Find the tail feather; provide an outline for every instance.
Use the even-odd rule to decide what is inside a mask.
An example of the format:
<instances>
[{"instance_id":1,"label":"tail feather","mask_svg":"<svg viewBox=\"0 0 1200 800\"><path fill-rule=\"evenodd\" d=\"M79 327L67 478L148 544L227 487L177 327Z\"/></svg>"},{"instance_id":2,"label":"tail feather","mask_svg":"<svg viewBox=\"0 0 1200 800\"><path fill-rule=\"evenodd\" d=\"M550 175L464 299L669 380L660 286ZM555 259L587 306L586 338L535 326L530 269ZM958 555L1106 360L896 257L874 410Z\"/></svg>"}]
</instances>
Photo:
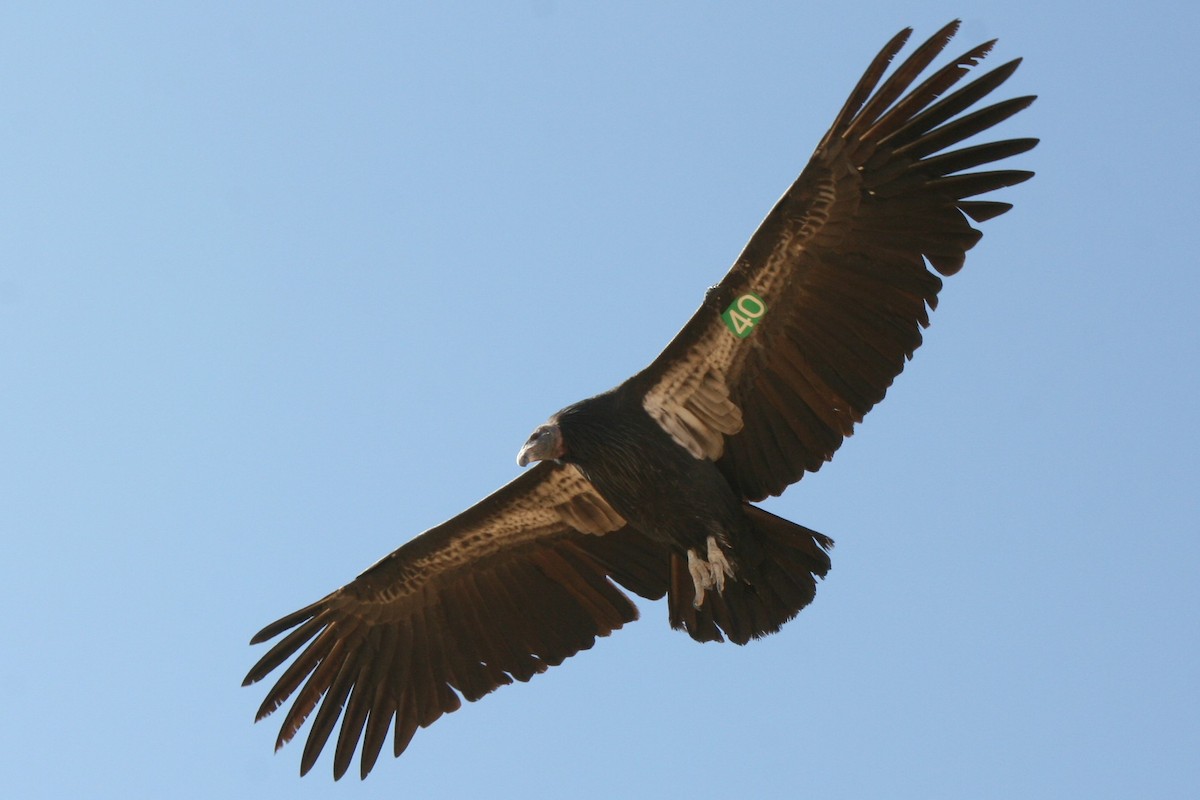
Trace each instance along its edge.
<instances>
[{"instance_id":1,"label":"tail feather","mask_svg":"<svg viewBox=\"0 0 1200 800\"><path fill-rule=\"evenodd\" d=\"M695 587L684 555L672 553L669 590L670 623L673 628L685 630L697 641L723 641L726 637L738 645L775 632L812 601L815 595L817 578L824 578L831 566L828 551L834 544L829 537L748 504L745 508L750 525L750 539L731 542L736 573L726 581L723 592L707 591L700 608L694 607Z\"/></svg>"}]
</instances>

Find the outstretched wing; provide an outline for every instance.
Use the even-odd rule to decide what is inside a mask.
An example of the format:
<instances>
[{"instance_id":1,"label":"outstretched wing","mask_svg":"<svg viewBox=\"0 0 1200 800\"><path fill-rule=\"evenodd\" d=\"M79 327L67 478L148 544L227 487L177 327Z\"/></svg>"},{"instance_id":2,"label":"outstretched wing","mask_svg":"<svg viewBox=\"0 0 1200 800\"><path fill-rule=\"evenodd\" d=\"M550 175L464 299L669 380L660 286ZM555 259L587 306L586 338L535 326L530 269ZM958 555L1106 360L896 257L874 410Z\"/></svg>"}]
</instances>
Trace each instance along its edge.
<instances>
[{"instance_id":1,"label":"outstretched wing","mask_svg":"<svg viewBox=\"0 0 1200 800\"><path fill-rule=\"evenodd\" d=\"M669 560L664 549L628 526L573 467L541 463L457 517L422 534L371 567L351 583L320 600L267 626L251 640L257 644L285 634L250 670L243 685L259 681L299 653L270 690L256 717L261 720L295 696L282 722L277 748L291 740L312 712L316 713L303 753L301 775L309 771L341 718L334 758L334 778L343 776L361 739L361 775L371 771L392 725L395 755L402 753L416 730L461 707L460 696L472 702L514 679L526 681L638 617L637 609L611 579L642 596L656 600L667 590Z\"/></svg>"},{"instance_id":2,"label":"outstretched wing","mask_svg":"<svg viewBox=\"0 0 1200 800\"><path fill-rule=\"evenodd\" d=\"M708 294L701 308L650 367L631 379L644 393L643 407L680 444L697 457L713 459L746 499L757 500L778 493L829 459L856 424L879 401L919 344L942 282L937 275L953 275L982 234L971 226L1009 210L1009 203L967 199L1029 179L1031 171L969 171L1033 148L1037 139L1012 139L947 150L1029 106L1034 97L1018 97L965 113L1005 81L1020 63L1014 60L949 92L991 48L993 41L978 46L910 88L957 31L956 20L923 44L880 85L881 77L912 31L902 31L874 58L805 169L760 226L729 273Z\"/></svg>"}]
</instances>

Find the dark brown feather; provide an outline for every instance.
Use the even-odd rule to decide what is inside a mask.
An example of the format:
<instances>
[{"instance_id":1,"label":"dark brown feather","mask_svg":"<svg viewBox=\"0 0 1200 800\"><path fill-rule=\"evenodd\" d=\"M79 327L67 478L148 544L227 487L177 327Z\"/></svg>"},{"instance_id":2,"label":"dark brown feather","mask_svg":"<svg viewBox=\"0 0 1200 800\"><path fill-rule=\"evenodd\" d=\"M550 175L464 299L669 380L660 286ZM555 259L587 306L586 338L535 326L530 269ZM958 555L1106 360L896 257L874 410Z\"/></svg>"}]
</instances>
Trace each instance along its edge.
<instances>
[{"instance_id":1,"label":"dark brown feather","mask_svg":"<svg viewBox=\"0 0 1200 800\"><path fill-rule=\"evenodd\" d=\"M742 430L723 434L724 448L717 458L723 473L747 501L776 494L829 459L857 422L880 400L919 344L942 283L937 276L957 273L981 233L970 225L1008 211L1007 203L964 199L1022 182L1033 174L1024 170L972 170L1030 150L1037 140L1022 137L949 149L1007 119L1031 103L1033 97L1017 97L974 110L974 106L1007 80L1020 62L1013 61L964 84L962 80L992 48L992 42L976 46L917 84L917 80L958 29L953 22L932 37L882 79L907 34L892 39L871 64L800 177L771 211L724 280L710 291L702 308L649 367L629 382L645 393L645 409L673 436L681 428L671 420L688 418L690 400L675 393L701 375L719 375L742 414ZM719 314L740 296L752 291L764 300L768 311L749 337L735 342ZM712 432L700 431L692 439L706 439Z\"/></svg>"},{"instance_id":2,"label":"dark brown feather","mask_svg":"<svg viewBox=\"0 0 1200 800\"><path fill-rule=\"evenodd\" d=\"M698 641L722 641L726 638L739 645L774 632L810 603L815 595L816 581L826 575L831 565L827 551L832 546L832 539L752 506L746 506L751 542L741 552L756 555L739 562L744 572L738 580L727 582L724 592L707 592L699 609L694 606L695 591L684 556L672 553L669 604L670 620L673 627L685 630Z\"/></svg>"},{"instance_id":3,"label":"dark brown feather","mask_svg":"<svg viewBox=\"0 0 1200 800\"><path fill-rule=\"evenodd\" d=\"M334 751L333 775L339 779L347 770L361 741L360 774L366 775L375 763L390 724L395 726L395 750L403 750L417 729L515 679L527 680L637 617L637 609L610 579L657 598L666 591L666 552L626 526L613 537L577 531L566 520L578 520L592 528L619 519L572 468L540 464L470 511L416 539L328 597L265 627L255 641L285 634L247 674L246 683L256 682L295 656L260 707L260 719L292 699L277 744L288 742L312 713L312 725L301 757L301 773L309 772L341 719Z\"/></svg>"}]
</instances>

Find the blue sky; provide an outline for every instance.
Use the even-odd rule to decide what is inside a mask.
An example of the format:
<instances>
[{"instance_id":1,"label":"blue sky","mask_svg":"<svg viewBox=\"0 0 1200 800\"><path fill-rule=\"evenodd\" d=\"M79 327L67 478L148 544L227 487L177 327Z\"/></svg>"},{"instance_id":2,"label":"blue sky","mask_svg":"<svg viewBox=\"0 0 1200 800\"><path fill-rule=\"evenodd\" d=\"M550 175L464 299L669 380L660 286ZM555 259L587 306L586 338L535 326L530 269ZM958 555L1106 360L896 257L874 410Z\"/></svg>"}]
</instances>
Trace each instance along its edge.
<instances>
[{"instance_id":1,"label":"blue sky","mask_svg":"<svg viewBox=\"0 0 1200 800\"><path fill-rule=\"evenodd\" d=\"M1200 528L1197 311L1200 214L1195 8L1168 3L569 3L542 0L509 4L8 3L0 11L0 508L1 685L0 794L24 798L580 797L1193 797L1200 793ZM993 62L1027 58L1004 92L1042 97L1002 131L1044 140L1018 163L1039 177L1002 194L1017 209L990 224L963 272L948 282L924 348L835 460L768 507L836 538L833 569L813 605L778 635L746 647L699 645L667 627L664 603L641 603L643 619L530 684L506 688L420 732L406 755L332 787L328 757L301 781L298 746L272 756L275 723L250 724L262 691L238 686L257 653L246 642L261 625L326 593L415 534L470 505L517 474L514 455L531 428L560 406L612 386L648 362L688 317L798 171L872 55L904 25L924 37L956 15L965 19L957 50L1000 36Z\"/></svg>"}]
</instances>

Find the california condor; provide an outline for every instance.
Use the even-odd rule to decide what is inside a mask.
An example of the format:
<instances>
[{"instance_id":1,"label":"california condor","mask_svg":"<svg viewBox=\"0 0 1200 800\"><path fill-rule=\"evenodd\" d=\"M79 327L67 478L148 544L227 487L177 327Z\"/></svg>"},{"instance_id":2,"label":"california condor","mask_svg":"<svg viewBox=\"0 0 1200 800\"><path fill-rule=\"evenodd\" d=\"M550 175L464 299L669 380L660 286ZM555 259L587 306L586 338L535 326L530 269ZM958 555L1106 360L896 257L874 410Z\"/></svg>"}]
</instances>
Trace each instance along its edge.
<instances>
[{"instance_id":1,"label":"california condor","mask_svg":"<svg viewBox=\"0 0 1200 800\"><path fill-rule=\"evenodd\" d=\"M1018 59L957 86L993 47L983 43L913 85L958 30L956 21L936 33L883 80L884 73L912 32L902 31L874 58L802 173L765 219L727 275L707 293L699 310L653 363L614 389L569 406L534 431L519 453L518 464L539 463L467 511L411 540L344 587L262 629L252 644L283 636L250 670L244 684L256 683L293 657L257 712L261 720L291 699L276 745L287 743L315 710L300 766L306 774L340 721L333 766L335 779L344 775L361 740L361 776L371 771L390 730L398 756L418 729L508 683L528 680L638 617L637 609L617 585L648 599L667 596L670 624L698 640L743 643L776 631L814 598L816 581L829 571L830 538L752 506L821 467L886 391L920 343L944 276L956 273L982 234L972 226L1007 212L1011 204L971 198L1028 180L1031 171L974 169L1032 149L1035 138L1008 139L950 149L1026 108L1034 97L1018 97L974 108L1016 71Z\"/></svg>"}]
</instances>

